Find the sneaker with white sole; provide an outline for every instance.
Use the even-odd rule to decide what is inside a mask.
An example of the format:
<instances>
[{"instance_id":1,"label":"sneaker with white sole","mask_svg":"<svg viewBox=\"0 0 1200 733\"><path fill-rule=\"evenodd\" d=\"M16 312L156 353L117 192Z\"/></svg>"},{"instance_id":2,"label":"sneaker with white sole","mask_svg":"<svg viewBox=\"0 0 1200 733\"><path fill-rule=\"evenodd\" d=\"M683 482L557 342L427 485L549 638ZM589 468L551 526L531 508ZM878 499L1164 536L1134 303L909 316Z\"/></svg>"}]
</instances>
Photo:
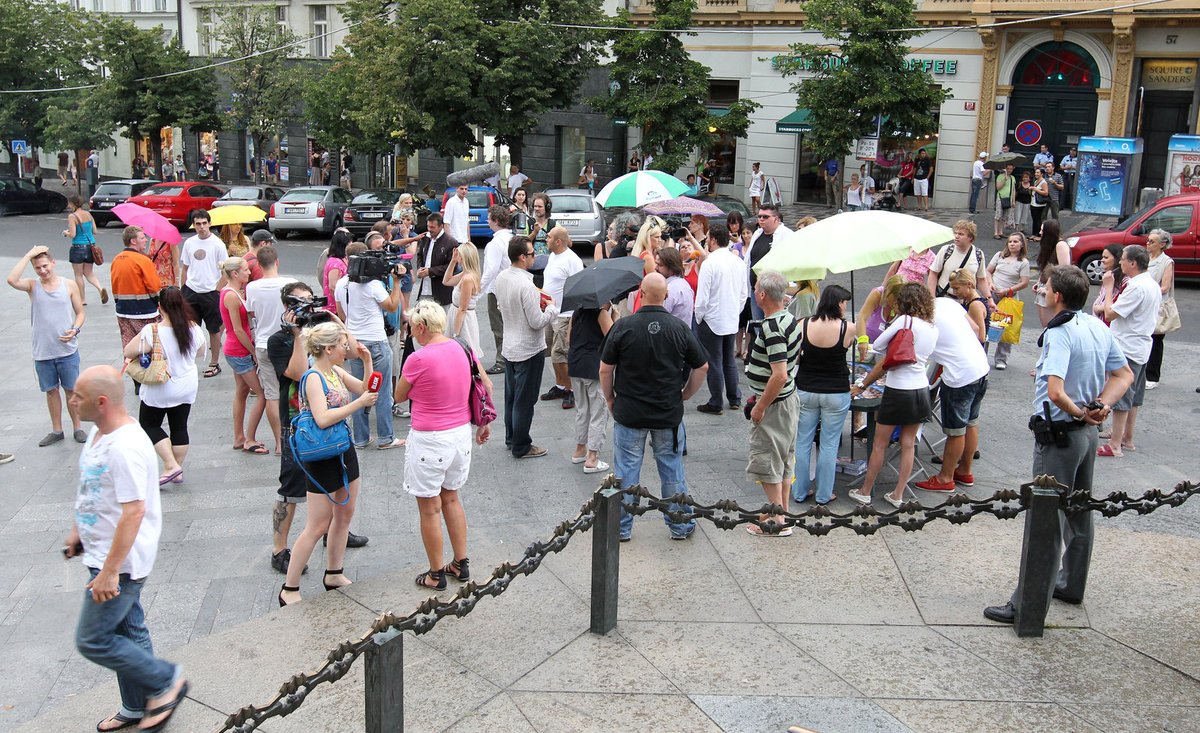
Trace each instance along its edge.
<instances>
[{"instance_id":1,"label":"sneaker with white sole","mask_svg":"<svg viewBox=\"0 0 1200 733\"><path fill-rule=\"evenodd\" d=\"M1155 389L1158 385L1158 381L1146 381L1145 385L1145 389L1150 390Z\"/></svg>"}]
</instances>

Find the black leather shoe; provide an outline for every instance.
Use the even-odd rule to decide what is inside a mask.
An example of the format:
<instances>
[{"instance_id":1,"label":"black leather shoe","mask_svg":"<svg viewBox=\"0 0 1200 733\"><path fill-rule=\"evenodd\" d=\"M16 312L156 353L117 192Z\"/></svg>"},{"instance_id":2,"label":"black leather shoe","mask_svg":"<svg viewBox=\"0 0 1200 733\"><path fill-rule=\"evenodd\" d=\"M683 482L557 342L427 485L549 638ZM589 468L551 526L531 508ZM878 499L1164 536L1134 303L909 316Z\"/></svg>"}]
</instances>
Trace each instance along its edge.
<instances>
[{"instance_id":1,"label":"black leather shoe","mask_svg":"<svg viewBox=\"0 0 1200 733\"><path fill-rule=\"evenodd\" d=\"M1056 588L1053 590L1053 598L1060 601L1073 605L1079 605L1082 603L1082 599L1074 599L1067 596L1062 592Z\"/></svg>"},{"instance_id":2,"label":"black leather shoe","mask_svg":"<svg viewBox=\"0 0 1200 733\"><path fill-rule=\"evenodd\" d=\"M361 536L357 535L352 532L348 532L347 548L359 548L368 544L369 538L365 536ZM327 545L327 535L324 535L322 541L323 546Z\"/></svg>"},{"instance_id":3,"label":"black leather shoe","mask_svg":"<svg viewBox=\"0 0 1200 733\"><path fill-rule=\"evenodd\" d=\"M705 403L697 406L697 411L708 414L719 415L723 414L723 410L719 405L715 406Z\"/></svg>"},{"instance_id":4,"label":"black leather shoe","mask_svg":"<svg viewBox=\"0 0 1200 733\"><path fill-rule=\"evenodd\" d=\"M1001 606L994 606L985 608L983 614L986 619L1000 623L1013 624L1015 619L1015 607L1009 602Z\"/></svg>"}]
</instances>

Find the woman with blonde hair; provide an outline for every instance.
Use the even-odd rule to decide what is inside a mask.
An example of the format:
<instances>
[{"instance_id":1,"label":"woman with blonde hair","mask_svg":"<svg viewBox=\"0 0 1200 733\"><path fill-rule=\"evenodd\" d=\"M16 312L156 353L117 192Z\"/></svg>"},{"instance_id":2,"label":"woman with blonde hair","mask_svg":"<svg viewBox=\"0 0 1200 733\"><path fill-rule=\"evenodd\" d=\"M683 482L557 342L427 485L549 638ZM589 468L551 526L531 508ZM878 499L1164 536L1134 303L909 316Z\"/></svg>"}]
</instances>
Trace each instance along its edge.
<instances>
[{"instance_id":1,"label":"woman with blonde hair","mask_svg":"<svg viewBox=\"0 0 1200 733\"><path fill-rule=\"evenodd\" d=\"M982 344L986 343L988 319L988 299L981 296L976 287L976 276L964 268L956 271L952 274L949 283L950 291L967 312L968 319Z\"/></svg>"},{"instance_id":2,"label":"woman with blonde hair","mask_svg":"<svg viewBox=\"0 0 1200 733\"><path fill-rule=\"evenodd\" d=\"M250 279L250 267L242 257L229 257L221 262L221 270L229 284L220 291L219 310L226 333L222 351L235 376L235 388L232 411L234 434L233 449L257 455L266 455L270 452L255 436L266 406L266 399L256 399L250 413L250 420L246 422L246 410L250 392L262 396L263 392L256 370L254 338L245 299L245 288Z\"/></svg>"},{"instance_id":3,"label":"woman with blonde hair","mask_svg":"<svg viewBox=\"0 0 1200 733\"><path fill-rule=\"evenodd\" d=\"M477 248L469 241L458 246L453 252L451 262L443 277L443 285L453 286L452 301L447 315L450 327L447 335L452 338L462 338L471 348L476 355L481 354L476 307L480 295L481 267Z\"/></svg>"},{"instance_id":4,"label":"woman with blonde hair","mask_svg":"<svg viewBox=\"0 0 1200 733\"><path fill-rule=\"evenodd\" d=\"M472 426L470 402L474 366L488 391L492 391L491 382L477 354L468 354L462 346L444 335L445 313L435 301L418 301L408 316L413 339L422 347L405 360L394 394L396 404L411 399L411 426L407 441L403 488L416 498L420 514L420 528L429 568L416 577L415 583L423 589L445 591L447 575L463 583L471 579L467 549L467 522L459 494L469 475L473 444L483 445L490 436L490 425ZM453 561L444 565L442 527L444 522L453 550Z\"/></svg>"},{"instance_id":5,"label":"woman with blonde hair","mask_svg":"<svg viewBox=\"0 0 1200 733\"><path fill-rule=\"evenodd\" d=\"M816 217L810 216L805 216L797 220L794 229L799 230L807 226L817 223Z\"/></svg>"},{"instance_id":6,"label":"woman with blonde hair","mask_svg":"<svg viewBox=\"0 0 1200 733\"><path fill-rule=\"evenodd\" d=\"M400 194L396 202L393 207L391 218L392 221L399 221L403 218L405 214L413 214L413 196L409 193L405 192Z\"/></svg>"},{"instance_id":7,"label":"woman with blonde hair","mask_svg":"<svg viewBox=\"0 0 1200 733\"><path fill-rule=\"evenodd\" d=\"M327 536L326 563L323 584L326 591L348 586L351 582L343 573L343 564L350 525L360 487L360 470L355 448L351 444L345 452L337 457L300 464L307 479L307 491L311 494L324 494L329 501L315 500L307 503L307 518L305 527L293 545L286 581L279 592L278 600L280 607L300 601L300 580L317 542ZM378 394L366 390L364 383L343 368L348 357L363 359L366 374L373 370L370 350L362 344L357 344L341 323L327 322L302 330L301 337L305 350L313 360L310 368L302 376L297 386L301 410L310 412L317 427L325 429L346 421L357 411L376 404Z\"/></svg>"},{"instance_id":8,"label":"woman with blonde hair","mask_svg":"<svg viewBox=\"0 0 1200 733\"><path fill-rule=\"evenodd\" d=\"M230 257L243 257L250 251L250 239L244 234L242 225L239 223L230 223L221 227L220 234L222 241L225 243L227 252Z\"/></svg>"},{"instance_id":9,"label":"woman with blonde hair","mask_svg":"<svg viewBox=\"0 0 1200 733\"><path fill-rule=\"evenodd\" d=\"M644 263L644 275L654 272L656 267L655 254L664 241L663 233L665 228L665 221L655 216L648 216L639 231L630 255L642 259Z\"/></svg>"}]
</instances>

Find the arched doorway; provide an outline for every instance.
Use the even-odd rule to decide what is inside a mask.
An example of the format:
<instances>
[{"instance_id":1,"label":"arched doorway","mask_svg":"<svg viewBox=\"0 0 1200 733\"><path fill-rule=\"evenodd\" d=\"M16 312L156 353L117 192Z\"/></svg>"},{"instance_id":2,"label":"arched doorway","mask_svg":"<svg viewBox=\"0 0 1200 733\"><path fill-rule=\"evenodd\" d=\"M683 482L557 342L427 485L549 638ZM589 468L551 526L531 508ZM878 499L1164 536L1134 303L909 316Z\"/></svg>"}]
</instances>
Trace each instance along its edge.
<instances>
[{"instance_id":1,"label":"arched doorway","mask_svg":"<svg viewBox=\"0 0 1200 733\"><path fill-rule=\"evenodd\" d=\"M1057 159L1068 152L1081 136L1094 134L1096 128L1097 94L1100 78L1098 67L1090 53L1075 43L1063 41L1043 43L1027 52L1017 65L1012 77L1013 92L1010 101L1005 140L1014 152L1037 153L1041 144L1046 144ZM1040 141L1031 145L1023 145L1014 135L1015 127L1024 120L1033 120L1041 124L1042 134Z\"/></svg>"}]
</instances>

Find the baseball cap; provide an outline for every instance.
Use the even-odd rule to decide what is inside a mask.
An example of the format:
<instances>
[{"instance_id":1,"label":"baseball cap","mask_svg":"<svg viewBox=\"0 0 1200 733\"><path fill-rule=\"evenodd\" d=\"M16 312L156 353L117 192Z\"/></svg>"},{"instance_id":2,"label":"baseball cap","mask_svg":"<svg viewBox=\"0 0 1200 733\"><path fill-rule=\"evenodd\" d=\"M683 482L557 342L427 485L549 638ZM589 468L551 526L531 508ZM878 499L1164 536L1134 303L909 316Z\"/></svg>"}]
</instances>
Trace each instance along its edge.
<instances>
[{"instance_id":1,"label":"baseball cap","mask_svg":"<svg viewBox=\"0 0 1200 733\"><path fill-rule=\"evenodd\" d=\"M251 237L252 242L256 244L267 242L275 242L275 238L269 230L265 229L259 229Z\"/></svg>"},{"instance_id":2,"label":"baseball cap","mask_svg":"<svg viewBox=\"0 0 1200 733\"><path fill-rule=\"evenodd\" d=\"M988 153L985 151L981 151L978 157L980 158L984 158L988 157Z\"/></svg>"}]
</instances>

